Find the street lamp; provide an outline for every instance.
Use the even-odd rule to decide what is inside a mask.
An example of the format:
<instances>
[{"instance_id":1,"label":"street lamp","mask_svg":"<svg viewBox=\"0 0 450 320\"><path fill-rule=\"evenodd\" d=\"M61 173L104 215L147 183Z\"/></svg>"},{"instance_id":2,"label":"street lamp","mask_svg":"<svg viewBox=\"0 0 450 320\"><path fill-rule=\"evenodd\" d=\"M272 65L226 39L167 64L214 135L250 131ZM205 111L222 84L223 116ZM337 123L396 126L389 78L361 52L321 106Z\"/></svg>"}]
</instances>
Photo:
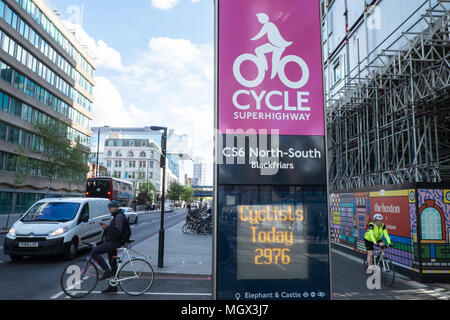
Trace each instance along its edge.
<instances>
[{"instance_id":1,"label":"street lamp","mask_svg":"<svg viewBox=\"0 0 450 320\"><path fill-rule=\"evenodd\" d=\"M164 239L165 235L164 226L164 213L165 191L165 187L166 165L166 158L167 152L166 154L167 136L167 128L165 127L152 126L150 130L157 131L163 131L161 139L161 147L162 151L160 163L160 166L163 170L162 187L161 210L160 228L159 233L158 256L158 267L163 269L164 261Z\"/></svg>"},{"instance_id":2,"label":"street lamp","mask_svg":"<svg viewBox=\"0 0 450 320\"><path fill-rule=\"evenodd\" d=\"M98 130L98 135L97 148L96 165L95 177L97 178L99 174L99 152L100 136L100 132L102 128L102 127L99 127ZM104 126L103 128L109 128L109 126Z\"/></svg>"}]
</instances>

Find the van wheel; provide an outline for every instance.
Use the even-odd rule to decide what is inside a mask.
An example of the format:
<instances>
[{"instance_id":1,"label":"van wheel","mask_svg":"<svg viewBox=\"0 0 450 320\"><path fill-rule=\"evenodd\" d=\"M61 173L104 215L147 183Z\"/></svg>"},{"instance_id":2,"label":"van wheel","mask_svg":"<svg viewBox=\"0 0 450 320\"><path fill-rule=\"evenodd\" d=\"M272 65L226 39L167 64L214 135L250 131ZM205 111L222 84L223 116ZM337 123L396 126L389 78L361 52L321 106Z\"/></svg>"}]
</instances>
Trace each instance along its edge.
<instances>
[{"instance_id":1,"label":"van wheel","mask_svg":"<svg viewBox=\"0 0 450 320\"><path fill-rule=\"evenodd\" d=\"M78 248L78 244L76 240L74 238L70 244L69 249L68 247L68 251L65 255L64 258L68 260L72 260L77 256Z\"/></svg>"}]
</instances>

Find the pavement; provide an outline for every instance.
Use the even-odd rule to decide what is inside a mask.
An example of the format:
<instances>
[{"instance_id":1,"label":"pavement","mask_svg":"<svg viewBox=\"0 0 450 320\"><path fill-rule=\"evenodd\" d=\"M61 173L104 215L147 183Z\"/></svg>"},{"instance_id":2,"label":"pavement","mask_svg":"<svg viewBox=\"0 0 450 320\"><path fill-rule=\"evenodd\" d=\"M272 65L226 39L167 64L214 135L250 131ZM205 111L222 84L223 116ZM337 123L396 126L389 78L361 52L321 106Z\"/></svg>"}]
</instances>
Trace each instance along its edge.
<instances>
[{"instance_id":1,"label":"pavement","mask_svg":"<svg viewBox=\"0 0 450 320\"><path fill-rule=\"evenodd\" d=\"M154 268L156 273L160 274L184 276L205 276L210 277L212 274L212 235L183 234L182 227L185 222L183 221L165 230L165 236L164 259L163 268L158 268L158 244L159 236L156 235L133 246L132 249L145 256L150 256Z\"/></svg>"}]
</instances>

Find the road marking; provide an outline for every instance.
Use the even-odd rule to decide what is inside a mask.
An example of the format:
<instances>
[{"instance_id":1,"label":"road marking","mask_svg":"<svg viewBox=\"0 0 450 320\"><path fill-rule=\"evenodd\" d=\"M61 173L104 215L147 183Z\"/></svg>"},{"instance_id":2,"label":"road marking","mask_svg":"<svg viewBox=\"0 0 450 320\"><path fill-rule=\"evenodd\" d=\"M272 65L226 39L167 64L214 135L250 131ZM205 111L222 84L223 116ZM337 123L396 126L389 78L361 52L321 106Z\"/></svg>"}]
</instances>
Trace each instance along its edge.
<instances>
[{"instance_id":1,"label":"road marking","mask_svg":"<svg viewBox=\"0 0 450 320\"><path fill-rule=\"evenodd\" d=\"M65 293L62 291L57 294L49 298L52 299L56 299L63 294Z\"/></svg>"}]
</instances>

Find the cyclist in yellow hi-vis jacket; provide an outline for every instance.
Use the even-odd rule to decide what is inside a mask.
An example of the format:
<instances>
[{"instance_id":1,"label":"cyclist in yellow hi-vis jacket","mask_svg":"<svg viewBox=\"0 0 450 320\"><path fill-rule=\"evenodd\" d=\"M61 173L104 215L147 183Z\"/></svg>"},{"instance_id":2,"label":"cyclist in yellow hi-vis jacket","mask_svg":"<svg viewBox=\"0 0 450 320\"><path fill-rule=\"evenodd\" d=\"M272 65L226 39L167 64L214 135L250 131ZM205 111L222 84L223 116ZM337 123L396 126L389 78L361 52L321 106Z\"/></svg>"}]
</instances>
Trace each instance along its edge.
<instances>
[{"instance_id":1,"label":"cyclist in yellow hi-vis jacket","mask_svg":"<svg viewBox=\"0 0 450 320\"><path fill-rule=\"evenodd\" d=\"M369 222L366 232L364 236L367 253L367 258L368 266L367 273L369 274L373 272L374 244L381 247L385 247L385 243L382 241L383 235L386 240L390 248L392 245L390 238L385 225L383 222L383 216L380 214L375 214L373 218L373 222Z\"/></svg>"}]
</instances>

